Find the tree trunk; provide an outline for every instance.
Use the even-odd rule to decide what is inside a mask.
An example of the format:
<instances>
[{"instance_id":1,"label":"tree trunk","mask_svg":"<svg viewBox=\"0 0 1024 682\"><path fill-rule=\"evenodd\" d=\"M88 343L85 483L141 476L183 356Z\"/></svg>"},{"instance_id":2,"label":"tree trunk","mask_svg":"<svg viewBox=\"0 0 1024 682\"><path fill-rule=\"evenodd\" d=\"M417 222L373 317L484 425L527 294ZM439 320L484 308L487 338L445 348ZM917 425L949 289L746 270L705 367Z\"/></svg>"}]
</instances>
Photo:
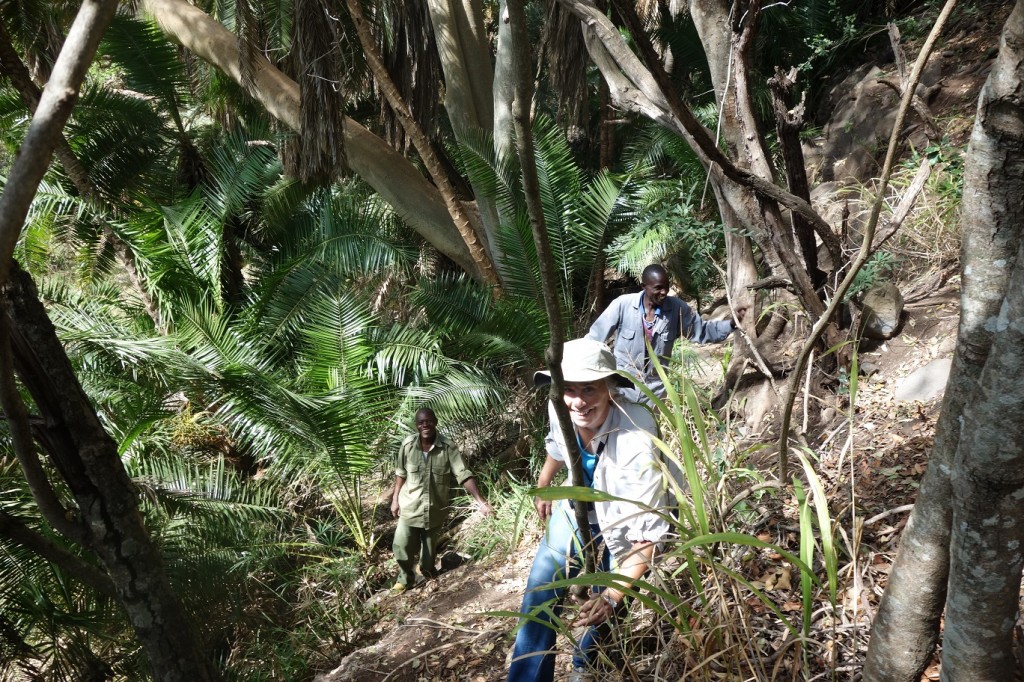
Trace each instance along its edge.
<instances>
[{"instance_id":1,"label":"tree trunk","mask_svg":"<svg viewBox=\"0 0 1024 682\"><path fill-rule=\"evenodd\" d=\"M1 291L12 322L12 354L17 372L46 424L37 436L70 490L87 531L89 548L101 559L116 593L150 661L156 679L169 682L198 682L214 679L192 637L193 628L165 576L159 553L148 535L137 505L137 492L122 466L116 444L104 430L86 394L82 389L29 276L12 263L8 284Z\"/></svg>"},{"instance_id":2,"label":"tree trunk","mask_svg":"<svg viewBox=\"0 0 1024 682\"><path fill-rule=\"evenodd\" d=\"M729 6L714 0L691 3L691 10L711 65L715 90L723 112L723 132L728 153L722 154L714 139L679 98L631 3L616 0L615 5L639 50L643 63L634 55L620 33L590 0L559 0L582 20L588 49L607 82L613 99L619 108L637 112L683 136L710 173L726 230L727 249L738 259L753 251L739 242L752 234L773 272L786 276L792 283L809 315L816 318L824 309L792 247L792 235L781 221L780 204L799 212L821 229L829 229L806 201L774 186L772 167L751 105L745 71L756 22L756 12L735 33L729 19ZM752 307L753 295L746 287L752 282L738 279L754 271L753 260L729 276L734 305ZM744 320L752 333L755 314Z\"/></svg>"},{"instance_id":3,"label":"tree trunk","mask_svg":"<svg viewBox=\"0 0 1024 682\"><path fill-rule=\"evenodd\" d=\"M993 682L1013 679L1019 667L1013 655L1013 629L1020 614L1019 601L1024 553L1024 433L1021 428L1024 411L1024 234L1024 105L1024 2L1018 1L1003 30L999 56L979 99L979 108L968 160L978 164L988 184L970 200L980 199L992 213L993 223L1017 238L1018 249L1012 258L999 257L979 267L999 268L1013 274L997 316L985 320L994 340L972 400L964 404L963 429L951 476L953 495L948 592L943 645L942 679ZM964 215L976 217L965 193Z\"/></svg>"},{"instance_id":4,"label":"tree trunk","mask_svg":"<svg viewBox=\"0 0 1024 682\"><path fill-rule=\"evenodd\" d=\"M514 96L513 67L513 57L511 47L510 25L507 19L506 0L499 0L498 31L493 80L493 108L494 112L493 125L494 148L497 158L513 153L513 126L511 108Z\"/></svg>"},{"instance_id":5,"label":"tree trunk","mask_svg":"<svg viewBox=\"0 0 1024 682\"><path fill-rule=\"evenodd\" d=\"M545 356L551 375L549 398L560 426L574 481L583 481L582 458L567 406L563 399L564 383L561 367L565 332L559 300L558 285L541 199L532 139L530 114L532 98L531 63L527 42L525 11L521 0L510 0L507 5L510 15L515 93L512 109L517 151L522 173L524 194L537 252L550 333L550 342ZM588 502L576 501L574 508L585 571L593 574L597 565L590 529L589 514L591 506Z\"/></svg>"},{"instance_id":6,"label":"tree trunk","mask_svg":"<svg viewBox=\"0 0 1024 682\"><path fill-rule=\"evenodd\" d=\"M491 259L480 238L481 230L474 224L465 208L455 195L454 190L427 136L415 120L390 77L379 54L358 0L347 0L347 5L369 68L381 92L386 98L413 144L439 191L455 226L469 250L475 266L487 284L499 285L500 281Z\"/></svg>"},{"instance_id":7,"label":"tree trunk","mask_svg":"<svg viewBox=\"0 0 1024 682\"><path fill-rule=\"evenodd\" d=\"M369 185L415 230L428 242L466 271L478 278L483 278L454 224L440 192L426 180L414 165L384 141L351 118L345 118L345 145L348 165ZM179 43L238 83L243 86L238 40L230 31L196 7L183 0L145 0L143 6L169 38ZM264 59L255 71L251 89L247 90L273 116L295 131L300 131L299 86Z\"/></svg>"},{"instance_id":8,"label":"tree trunk","mask_svg":"<svg viewBox=\"0 0 1024 682\"><path fill-rule=\"evenodd\" d=\"M445 81L445 108L451 121L456 140L463 141L467 133L493 133L495 120L495 96L498 92L491 64L490 48L484 24L481 3L468 0L427 0ZM499 213L494 199L488 196L471 180L482 229L479 235L493 263L498 264L504 260L498 242Z\"/></svg>"},{"instance_id":9,"label":"tree trunk","mask_svg":"<svg viewBox=\"0 0 1024 682\"><path fill-rule=\"evenodd\" d=\"M1024 447L1024 313L1024 256L1019 253L1012 283L997 320L992 349L981 376L976 394L978 399L965 405L962 436L952 474L953 502L950 565L941 672L943 681L1002 682L1015 679L1018 664L1013 651L1013 631L1020 613L1021 574L1024 561ZM1019 150L1024 139L1024 117L1019 114L1011 120ZM1020 193L1013 196L1020 203Z\"/></svg>"},{"instance_id":10,"label":"tree trunk","mask_svg":"<svg viewBox=\"0 0 1024 682\"><path fill-rule=\"evenodd\" d=\"M775 75L768 81L772 92L778 138L784 161L787 180L790 192L810 202L810 189L807 179L800 137L800 133L804 128L804 104L803 99L796 103L795 90L797 70L794 66L786 75L776 66ZM793 213L792 225L807 271L811 274L812 284L816 289L826 282L827 274L818 268L817 249L813 226L801 215ZM832 256L833 266L837 272L842 265L837 240L835 244L826 243Z\"/></svg>"},{"instance_id":11,"label":"tree trunk","mask_svg":"<svg viewBox=\"0 0 1024 682\"><path fill-rule=\"evenodd\" d=\"M936 430L935 445L914 508L900 542L900 548L873 626L864 672L866 679L882 682L917 682L933 650L946 597L952 517L951 468L961 440L961 419L965 406L980 399L976 385L990 354L995 330L1022 235L1021 179L1024 175L1024 148L1019 127L1021 112L1012 102L1020 101L1021 79L1019 51L1021 44L1022 3L1018 2L1006 26L1007 37L981 94L966 163L963 209L964 239L961 262L962 272L961 314L956 352Z\"/></svg>"}]
</instances>

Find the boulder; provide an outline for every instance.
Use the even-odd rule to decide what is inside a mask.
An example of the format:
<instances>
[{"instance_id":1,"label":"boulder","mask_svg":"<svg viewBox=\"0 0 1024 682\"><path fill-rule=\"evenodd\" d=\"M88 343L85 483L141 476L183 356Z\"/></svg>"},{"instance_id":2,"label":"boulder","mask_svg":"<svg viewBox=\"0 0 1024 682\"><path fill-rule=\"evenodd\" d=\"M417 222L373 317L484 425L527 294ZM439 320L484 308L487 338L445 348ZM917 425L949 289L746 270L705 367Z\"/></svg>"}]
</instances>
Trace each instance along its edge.
<instances>
[{"instance_id":1,"label":"boulder","mask_svg":"<svg viewBox=\"0 0 1024 682\"><path fill-rule=\"evenodd\" d=\"M920 368L902 380L894 392L894 399L901 401L920 401L925 402L940 396L944 391L951 370L952 360L947 357L935 360Z\"/></svg>"},{"instance_id":2,"label":"boulder","mask_svg":"<svg viewBox=\"0 0 1024 682\"><path fill-rule=\"evenodd\" d=\"M903 296L895 284L888 282L881 282L874 285L864 294L862 302L863 315L862 328L863 336L870 339L883 340L889 339L896 335L899 328L904 304Z\"/></svg>"}]
</instances>

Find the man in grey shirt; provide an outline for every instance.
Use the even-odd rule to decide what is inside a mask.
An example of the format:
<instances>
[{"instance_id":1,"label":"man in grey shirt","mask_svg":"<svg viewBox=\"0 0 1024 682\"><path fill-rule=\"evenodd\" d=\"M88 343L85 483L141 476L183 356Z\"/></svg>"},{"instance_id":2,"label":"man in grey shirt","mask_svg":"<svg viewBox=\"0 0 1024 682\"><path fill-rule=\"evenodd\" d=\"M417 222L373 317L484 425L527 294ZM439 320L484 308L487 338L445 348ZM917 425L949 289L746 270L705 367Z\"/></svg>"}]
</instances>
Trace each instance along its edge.
<instances>
[{"instance_id":1,"label":"man in grey shirt","mask_svg":"<svg viewBox=\"0 0 1024 682\"><path fill-rule=\"evenodd\" d=\"M667 366L676 340L682 335L695 343L710 343L722 341L734 330L732 319L706 322L679 298L668 295L669 279L667 271L661 265L653 264L646 267L642 274L642 292L620 296L614 300L592 325L586 337L603 343L614 333L614 352L618 369L629 372L648 386L656 396L665 397L665 388L648 356L647 347L648 339L662 366ZM644 401L644 396L636 389L629 389L627 397ZM741 322L746 309L736 309L736 315Z\"/></svg>"}]
</instances>

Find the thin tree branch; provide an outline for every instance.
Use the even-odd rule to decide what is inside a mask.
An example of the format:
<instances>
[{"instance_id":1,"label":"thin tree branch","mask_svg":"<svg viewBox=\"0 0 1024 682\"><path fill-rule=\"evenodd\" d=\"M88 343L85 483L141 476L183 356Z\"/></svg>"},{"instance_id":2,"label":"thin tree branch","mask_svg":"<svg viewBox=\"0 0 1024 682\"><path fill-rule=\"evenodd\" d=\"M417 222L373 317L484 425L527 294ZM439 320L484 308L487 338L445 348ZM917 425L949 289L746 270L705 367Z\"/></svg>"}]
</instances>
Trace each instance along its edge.
<instances>
[{"instance_id":1,"label":"thin tree branch","mask_svg":"<svg viewBox=\"0 0 1024 682\"><path fill-rule=\"evenodd\" d=\"M549 392L549 398L560 426L574 480L583 481L582 460L576 435L572 428L568 409L563 399L564 383L561 367L564 336L564 325L558 295L558 287L540 195L529 114L533 96L525 12L522 0L508 0L507 7L509 13L512 43L514 92L512 111L517 150L521 168L524 193L539 262L545 306L549 320L550 342L545 355L552 379ZM597 564L590 531L589 503L576 501L574 508L586 572L594 573Z\"/></svg>"},{"instance_id":2,"label":"thin tree branch","mask_svg":"<svg viewBox=\"0 0 1024 682\"><path fill-rule=\"evenodd\" d=\"M112 19L118 4L117 0L85 0L74 21L56 61L50 78L43 91L36 111L8 177L0 202L0 288L6 282L9 275L12 256L30 205L49 164L65 123L77 99L79 90L102 36Z\"/></svg>"},{"instance_id":3,"label":"thin tree branch","mask_svg":"<svg viewBox=\"0 0 1024 682\"><path fill-rule=\"evenodd\" d=\"M872 245L872 252L877 251L881 245L894 235L907 217L930 176L931 170L931 164L927 157L923 157L918 170L911 184L904 193L897 207L883 228L876 233Z\"/></svg>"},{"instance_id":4,"label":"thin tree branch","mask_svg":"<svg viewBox=\"0 0 1024 682\"><path fill-rule=\"evenodd\" d=\"M864 521L864 526L870 526L891 516L911 511L915 505L912 504L905 505L902 505L875 515Z\"/></svg>"},{"instance_id":5,"label":"thin tree branch","mask_svg":"<svg viewBox=\"0 0 1024 682\"><path fill-rule=\"evenodd\" d=\"M777 490L784 487L784 483L779 481L766 481L748 487L735 496L732 500L721 509L720 515L723 520L741 503L754 494L763 490L773 489Z\"/></svg>"},{"instance_id":6,"label":"thin tree branch","mask_svg":"<svg viewBox=\"0 0 1024 682\"><path fill-rule=\"evenodd\" d=\"M113 600L117 598L116 591L109 577L101 570L44 536L33 530L17 518L0 510L0 534L44 559L58 566L78 580Z\"/></svg>"},{"instance_id":7,"label":"thin tree branch","mask_svg":"<svg viewBox=\"0 0 1024 682\"><path fill-rule=\"evenodd\" d=\"M815 323L797 359L787 384L782 414L778 444L780 461L780 480L788 479L788 442L793 407L803 369L819 338L829 324L855 277L872 253L872 245L887 186L891 175L903 127L916 86L919 81L925 64L957 0L947 0L922 48L905 88L894 123L880 180L878 193L865 229L861 248L849 271L837 288L825 312Z\"/></svg>"}]
</instances>

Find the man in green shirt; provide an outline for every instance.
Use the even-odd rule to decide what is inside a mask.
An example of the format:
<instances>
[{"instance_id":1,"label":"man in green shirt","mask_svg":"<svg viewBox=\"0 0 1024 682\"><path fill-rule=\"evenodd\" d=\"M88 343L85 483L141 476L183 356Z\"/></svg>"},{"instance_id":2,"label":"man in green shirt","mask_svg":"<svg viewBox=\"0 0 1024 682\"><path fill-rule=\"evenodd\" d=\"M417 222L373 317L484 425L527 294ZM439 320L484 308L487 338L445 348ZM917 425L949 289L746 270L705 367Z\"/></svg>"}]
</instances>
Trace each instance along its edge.
<instances>
[{"instance_id":1,"label":"man in green shirt","mask_svg":"<svg viewBox=\"0 0 1024 682\"><path fill-rule=\"evenodd\" d=\"M475 499L483 515L491 515L494 511L480 493L473 474L464 464L459 450L445 437L437 432L437 418L431 408L421 408L416 414L417 433L406 438L399 449L395 470L396 479L391 508L393 515L399 519L393 545L393 552L401 572L393 589L400 592L415 584L414 565L418 549L421 573L428 578L435 574L436 542L449 511L449 493L452 477Z\"/></svg>"}]
</instances>

